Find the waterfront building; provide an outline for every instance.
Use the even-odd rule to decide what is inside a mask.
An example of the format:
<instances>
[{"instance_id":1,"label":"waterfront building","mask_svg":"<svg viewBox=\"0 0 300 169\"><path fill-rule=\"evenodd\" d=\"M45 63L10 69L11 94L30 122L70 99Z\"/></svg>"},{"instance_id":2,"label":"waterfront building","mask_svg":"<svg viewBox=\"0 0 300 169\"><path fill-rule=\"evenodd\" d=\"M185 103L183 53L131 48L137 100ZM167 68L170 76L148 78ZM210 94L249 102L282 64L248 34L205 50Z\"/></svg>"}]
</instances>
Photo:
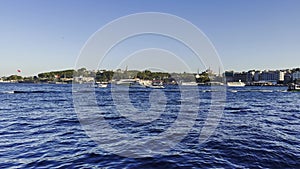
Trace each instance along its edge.
<instances>
[{"instance_id":1,"label":"waterfront building","mask_svg":"<svg viewBox=\"0 0 300 169\"><path fill-rule=\"evenodd\" d=\"M282 83L286 84L291 83L293 79L292 76L292 74L290 73L286 73L284 76L284 82Z\"/></svg>"},{"instance_id":2,"label":"waterfront building","mask_svg":"<svg viewBox=\"0 0 300 169\"><path fill-rule=\"evenodd\" d=\"M247 72L247 81L246 82L250 83L254 81L255 70L251 70Z\"/></svg>"},{"instance_id":3,"label":"waterfront building","mask_svg":"<svg viewBox=\"0 0 300 169\"><path fill-rule=\"evenodd\" d=\"M225 71L224 75L226 79L226 82L233 82L234 78L233 80L234 75L234 71Z\"/></svg>"},{"instance_id":4,"label":"waterfront building","mask_svg":"<svg viewBox=\"0 0 300 169\"><path fill-rule=\"evenodd\" d=\"M238 72L234 73L233 81L238 82L238 81L247 82L248 77L248 73L247 72L243 72L239 73L241 72Z\"/></svg>"},{"instance_id":5,"label":"waterfront building","mask_svg":"<svg viewBox=\"0 0 300 169\"><path fill-rule=\"evenodd\" d=\"M255 71L253 79L255 82L260 81L260 77L261 71Z\"/></svg>"},{"instance_id":6,"label":"waterfront building","mask_svg":"<svg viewBox=\"0 0 300 169\"><path fill-rule=\"evenodd\" d=\"M251 70L247 72L241 72L227 71L224 73L225 79L226 77L226 82L238 82L240 81L246 83L251 83L254 79L255 71L253 70Z\"/></svg>"},{"instance_id":7,"label":"waterfront building","mask_svg":"<svg viewBox=\"0 0 300 169\"><path fill-rule=\"evenodd\" d=\"M280 82L284 81L284 78L285 72L281 71L277 71L278 75L278 81L282 81Z\"/></svg>"},{"instance_id":8,"label":"waterfront building","mask_svg":"<svg viewBox=\"0 0 300 169\"><path fill-rule=\"evenodd\" d=\"M300 71L297 71L293 73L292 76L293 80L295 80L300 79Z\"/></svg>"},{"instance_id":9,"label":"waterfront building","mask_svg":"<svg viewBox=\"0 0 300 169\"><path fill-rule=\"evenodd\" d=\"M276 70L278 71L272 71L266 70L262 72L261 71L260 77L260 81L272 82L274 83L283 82L284 80L284 74L286 74L282 71Z\"/></svg>"}]
</instances>

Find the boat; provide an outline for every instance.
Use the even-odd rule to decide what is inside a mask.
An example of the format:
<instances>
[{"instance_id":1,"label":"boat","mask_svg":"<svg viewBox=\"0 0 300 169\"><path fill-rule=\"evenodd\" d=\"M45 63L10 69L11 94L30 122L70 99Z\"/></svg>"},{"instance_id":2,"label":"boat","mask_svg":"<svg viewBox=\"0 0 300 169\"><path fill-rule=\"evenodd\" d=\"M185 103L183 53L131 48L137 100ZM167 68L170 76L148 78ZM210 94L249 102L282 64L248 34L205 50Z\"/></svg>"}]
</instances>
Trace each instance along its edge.
<instances>
[{"instance_id":1,"label":"boat","mask_svg":"<svg viewBox=\"0 0 300 169\"><path fill-rule=\"evenodd\" d=\"M55 84L69 84L66 82L55 82Z\"/></svg>"},{"instance_id":2,"label":"boat","mask_svg":"<svg viewBox=\"0 0 300 169\"><path fill-rule=\"evenodd\" d=\"M195 82L181 82L181 85L184 86L197 86L199 84Z\"/></svg>"},{"instance_id":3,"label":"boat","mask_svg":"<svg viewBox=\"0 0 300 169\"><path fill-rule=\"evenodd\" d=\"M210 82L206 82L205 85L212 86L223 86L225 85L221 82L212 81ZM201 85L203 84L198 84Z\"/></svg>"},{"instance_id":4,"label":"boat","mask_svg":"<svg viewBox=\"0 0 300 169\"><path fill-rule=\"evenodd\" d=\"M102 83L97 83L97 86L95 87L102 88L107 88L108 84L107 82L100 82Z\"/></svg>"},{"instance_id":5,"label":"boat","mask_svg":"<svg viewBox=\"0 0 300 169\"><path fill-rule=\"evenodd\" d=\"M288 86L288 90L286 91L300 91L300 84L291 84Z\"/></svg>"},{"instance_id":6,"label":"boat","mask_svg":"<svg viewBox=\"0 0 300 169\"><path fill-rule=\"evenodd\" d=\"M118 85L120 85L131 86L129 85L133 83L137 81L134 79L121 79L115 83Z\"/></svg>"},{"instance_id":7,"label":"boat","mask_svg":"<svg viewBox=\"0 0 300 169\"><path fill-rule=\"evenodd\" d=\"M138 81L137 81L130 83L129 87L130 86L132 88L145 88L146 86L140 82Z\"/></svg>"},{"instance_id":8,"label":"boat","mask_svg":"<svg viewBox=\"0 0 300 169\"><path fill-rule=\"evenodd\" d=\"M156 80L152 81L153 82L149 85L146 85L147 88L162 89L166 87L163 86L163 82L158 80Z\"/></svg>"},{"instance_id":9,"label":"boat","mask_svg":"<svg viewBox=\"0 0 300 169\"><path fill-rule=\"evenodd\" d=\"M245 83L240 80L237 82L227 82L227 86L232 87L244 87L245 85Z\"/></svg>"},{"instance_id":10,"label":"boat","mask_svg":"<svg viewBox=\"0 0 300 169\"><path fill-rule=\"evenodd\" d=\"M147 88L160 89L164 89L166 87L162 86L153 85L150 85L146 86Z\"/></svg>"}]
</instances>

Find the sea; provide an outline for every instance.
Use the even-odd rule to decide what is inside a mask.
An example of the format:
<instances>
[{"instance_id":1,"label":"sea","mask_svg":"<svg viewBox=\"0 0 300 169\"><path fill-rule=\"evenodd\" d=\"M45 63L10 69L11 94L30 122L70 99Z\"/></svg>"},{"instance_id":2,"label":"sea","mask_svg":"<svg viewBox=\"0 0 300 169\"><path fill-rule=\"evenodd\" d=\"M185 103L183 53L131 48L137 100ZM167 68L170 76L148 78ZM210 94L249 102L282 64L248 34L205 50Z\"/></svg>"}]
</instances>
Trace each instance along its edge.
<instances>
[{"instance_id":1,"label":"sea","mask_svg":"<svg viewBox=\"0 0 300 169\"><path fill-rule=\"evenodd\" d=\"M218 102L224 106L217 110L221 113L218 120L213 122L214 129L204 141L199 140L208 119L214 94L220 91L213 90L208 86L187 86L183 88L176 86L167 86L163 89L135 88L112 86L105 88L94 88L93 92L95 96L96 104L101 112L102 119L95 117L94 121L101 120L93 129L87 128L82 116L78 111L78 101L74 100L74 89L71 84L40 84L0 83L0 168L123 168L161 168L165 169L174 168L300 168L300 92L287 92L287 87L269 87L253 86L226 88L224 94L225 100ZM153 139L175 128L172 124L177 122L181 113L195 114L186 125L192 128L183 131L179 124L177 132L184 135L178 139L167 137L158 141ZM158 147L173 142L169 149L150 149L149 147ZM99 131L101 137L94 138L88 129ZM123 94L128 95L125 101L115 101L116 97ZM187 91L198 97L190 97L186 95L184 100L182 91ZM133 135L137 137L119 138L114 137L119 133L128 136ZM95 104L85 105L85 110L95 110ZM143 144L143 137L151 140L153 144ZM115 132L103 132L109 125ZM137 114L124 115L118 111L124 112L137 112ZM147 110L153 115L148 118L136 118L147 116ZM129 145L133 150L126 154ZM106 126L101 126L103 122L107 122ZM90 98L86 97L85 102Z\"/></svg>"}]
</instances>

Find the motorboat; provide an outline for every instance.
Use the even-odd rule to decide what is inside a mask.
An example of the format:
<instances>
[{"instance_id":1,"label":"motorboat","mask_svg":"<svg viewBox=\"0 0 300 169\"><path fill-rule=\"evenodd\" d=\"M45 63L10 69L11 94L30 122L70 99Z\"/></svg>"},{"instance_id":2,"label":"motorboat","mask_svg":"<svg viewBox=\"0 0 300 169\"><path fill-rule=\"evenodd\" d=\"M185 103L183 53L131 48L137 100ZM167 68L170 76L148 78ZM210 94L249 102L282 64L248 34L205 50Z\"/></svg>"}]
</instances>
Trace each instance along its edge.
<instances>
[{"instance_id":1,"label":"motorboat","mask_svg":"<svg viewBox=\"0 0 300 169\"><path fill-rule=\"evenodd\" d=\"M244 87L245 85L245 83L240 80L237 82L227 82L227 86L232 87Z\"/></svg>"},{"instance_id":2,"label":"motorboat","mask_svg":"<svg viewBox=\"0 0 300 169\"><path fill-rule=\"evenodd\" d=\"M107 88L108 87L108 83L106 82L100 82L102 83L97 83L97 87L100 88Z\"/></svg>"},{"instance_id":3,"label":"motorboat","mask_svg":"<svg viewBox=\"0 0 300 169\"><path fill-rule=\"evenodd\" d=\"M154 80L154 82L153 80L151 85L146 85L147 88L162 89L166 87L163 86L163 82L158 80Z\"/></svg>"},{"instance_id":4,"label":"motorboat","mask_svg":"<svg viewBox=\"0 0 300 169\"><path fill-rule=\"evenodd\" d=\"M132 88L145 88L146 86L140 82L139 81L135 81L129 84L131 85L128 85Z\"/></svg>"},{"instance_id":5,"label":"motorboat","mask_svg":"<svg viewBox=\"0 0 300 169\"><path fill-rule=\"evenodd\" d=\"M300 91L300 84L291 84L288 86L288 90L286 91Z\"/></svg>"},{"instance_id":6,"label":"motorboat","mask_svg":"<svg viewBox=\"0 0 300 169\"><path fill-rule=\"evenodd\" d=\"M181 82L180 84L183 86L197 86L199 84L195 82Z\"/></svg>"},{"instance_id":7,"label":"motorboat","mask_svg":"<svg viewBox=\"0 0 300 169\"><path fill-rule=\"evenodd\" d=\"M133 83L137 81L134 79L121 79L115 83L118 85L120 85L131 86L129 85Z\"/></svg>"}]
</instances>

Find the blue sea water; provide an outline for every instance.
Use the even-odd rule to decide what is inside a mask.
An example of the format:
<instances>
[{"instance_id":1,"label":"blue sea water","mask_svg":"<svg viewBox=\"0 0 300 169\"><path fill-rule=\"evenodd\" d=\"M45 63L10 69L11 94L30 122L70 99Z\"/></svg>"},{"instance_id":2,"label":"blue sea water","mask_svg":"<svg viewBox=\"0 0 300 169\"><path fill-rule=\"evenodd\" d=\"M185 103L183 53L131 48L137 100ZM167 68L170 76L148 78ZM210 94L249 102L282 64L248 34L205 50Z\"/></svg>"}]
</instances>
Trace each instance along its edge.
<instances>
[{"instance_id":1,"label":"blue sea water","mask_svg":"<svg viewBox=\"0 0 300 169\"><path fill-rule=\"evenodd\" d=\"M200 144L198 139L200 130L204 123L212 92L209 87L199 87L197 91L201 100L199 113L194 126L184 139L174 147L168 155L160 155L142 158L131 158L118 156L104 149L88 136L78 119L74 106L72 95L72 85L30 84L0 84L0 168L129 168L299 168L300 164L300 92L286 92L286 87L257 87L227 88L225 108L219 124L211 137L205 142ZM192 102L181 102L179 89L175 87L168 87L164 89L157 89L163 91L167 97L166 104L166 112L156 121L142 125L135 124L121 116L117 113L111 94L111 88L103 89L99 88L95 89L98 104L106 113L105 119L114 128L124 133L137 133L150 136L163 132L175 121L179 111L180 104L190 104L193 111ZM152 89L130 89L129 97L133 106L138 109L148 109L152 106L148 99ZM188 87L184 90L196 90Z\"/></svg>"}]
</instances>

